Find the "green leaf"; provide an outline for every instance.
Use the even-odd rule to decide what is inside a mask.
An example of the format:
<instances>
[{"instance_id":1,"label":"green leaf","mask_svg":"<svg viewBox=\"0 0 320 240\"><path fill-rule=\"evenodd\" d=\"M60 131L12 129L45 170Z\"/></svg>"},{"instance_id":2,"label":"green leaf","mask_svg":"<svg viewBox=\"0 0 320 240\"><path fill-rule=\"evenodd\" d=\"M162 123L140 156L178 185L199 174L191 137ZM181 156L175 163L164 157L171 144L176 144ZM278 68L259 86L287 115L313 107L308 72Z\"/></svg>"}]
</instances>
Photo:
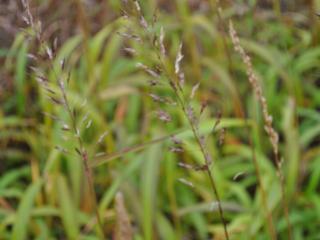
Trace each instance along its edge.
<instances>
[{"instance_id":1,"label":"green leaf","mask_svg":"<svg viewBox=\"0 0 320 240\"><path fill-rule=\"evenodd\" d=\"M34 204L34 201L37 195L40 190L43 183L42 179L35 182L26 190L26 191L19 205L17 213L15 217L15 223L13 229L12 240L19 240L28 239L27 236L28 222L29 224L32 209Z\"/></svg>"},{"instance_id":2,"label":"green leaf","mask_svg":"<svg viewBox=\"0 0 320 240\"><path fill-rule=\"evenodd\" d=\"M61 176L59 176L57 181L58 193L58 199L60 207L60 213L64 227L64 229L68 237L68 239L79 239L79 233L77 217L75 206L73 203L70 193L70 189L68 188L67 183L65 177Z\"/></svg>"},{"instance_id":3,"label":"green leaf","mask_svg":"<svg viewBox=\"0 0 320 240\"><path fill-rule=\"evenodd\" d=\"M145 157L145 162L143 166L141 180L142 180L141 189L142 192L143 218L142 220L143 224L144 240L149 240L153 239L153 229L155 221L157 192L157 188L159 175L159 167L160 161L162 157L160 145L154 145L150 147Z\"/></svg>"},{"instance_id":4,"label":"green leaf","mask_svg":"<svg viewBox=\"0 0 320 240\"><path fill-rule=\"evenodd\" d=\"M26 88L26 74L27 54L28 48L26 43L23 43L17 55L16 72L16 82L17 94L16 92L17 101L18 113L23 114L25 110L26 98L25 100L26 91L25 86Z\"/></svg>"},{"instance_id":5,"label":"green leaf","mask_svg":"<svg viewBox=\"0 0 320 240\"><path fill-rule=\"evenodd\" d=\"M134 160L129 162L127 166L124 168L122 168L122 170L119 174L114 180L113 178L112 184L104 194L100 202L99 207L99 212L102 213L109 205L118 190L118 189L123 181L137 170L139 166L141 166L143 159L140 154L136 157L134 157Z\"/></svg>"},{"instance_id":6,"label":"green leaf","mask_svg":"<svg viewBox=\"0 0 320 240\"><path fill-rule=\"evenodd\" d=\"M30 168L28 167L22 167L24 168L17 169L10 171L2 176L0 179L0 189L4 189L9 185L17 181L20 177L27 176L30 172Z\"/></svg>"}]
</instances>

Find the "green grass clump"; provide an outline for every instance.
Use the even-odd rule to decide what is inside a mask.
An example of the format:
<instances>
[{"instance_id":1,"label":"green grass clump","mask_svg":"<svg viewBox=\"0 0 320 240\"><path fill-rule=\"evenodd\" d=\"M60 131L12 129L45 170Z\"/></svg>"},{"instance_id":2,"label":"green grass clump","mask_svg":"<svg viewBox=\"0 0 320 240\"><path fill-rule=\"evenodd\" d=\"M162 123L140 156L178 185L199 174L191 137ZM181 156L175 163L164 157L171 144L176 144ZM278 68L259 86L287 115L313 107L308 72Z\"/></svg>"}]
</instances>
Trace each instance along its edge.
<instances>
[{"instance_id":1,"label":"green grass clump","mask_svg":"<svg viewBox=\"0 0 320 240\"><path fill-rule=\"evenodd\" d=\"M276 239L319 239L320 200L318 195L320 178L320 116L319 79L320 53L318 32L319 20L315 15L318 0L292 5L289 0L270 4L256 1L228 3L216 1L139 1L110 1L98 3L77 1L23 1L22 5L21 16L20 22L4 16L15 35L10 48L0 45L1 76L0 81L0 181L0 239ZM233 50L233 44L228 32L229 19L233 21L244 55ZM265 102L248 81L247 74L254 79L262 92ZM278 142L265 132L265 126L279 134ZM272 124L267 121L272 116Z\"/></svg>"}]
</instances>

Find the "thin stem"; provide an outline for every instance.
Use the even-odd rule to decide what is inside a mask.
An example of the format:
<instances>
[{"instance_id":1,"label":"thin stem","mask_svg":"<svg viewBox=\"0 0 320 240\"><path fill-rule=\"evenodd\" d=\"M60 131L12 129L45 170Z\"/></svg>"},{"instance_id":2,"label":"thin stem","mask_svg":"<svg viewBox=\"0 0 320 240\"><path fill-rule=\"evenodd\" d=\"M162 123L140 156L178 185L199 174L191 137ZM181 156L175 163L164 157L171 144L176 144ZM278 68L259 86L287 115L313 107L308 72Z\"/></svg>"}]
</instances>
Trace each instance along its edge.
<instances>
[{"instance_id":1,"label":"thin stem","mask_svg":"<svg viewBox=\"0 0 320 240\"><path fill-rule=\"evenodd\" d=\"M102 222L98 209L97 203L96 192L94 188L94 183L92 173L92 171L90 167L89 168L87 151L83 150L82 155L83 162L85 170L86 177L88 184L90 193L93 198L94 208L97 221L99 228L99 234L101 239L105 239L103 230L103 226Z\"/></svg>"},{"instance_id":2,"label":"thin stem","mask_svg":"<svg viewBox=\"0 0 320 240\"><path fill-rule=\"evenodd\" d=\"M187 116L189 123L189 124L191 127L195 138L201 151L206 163L206 165L205 169L208 175L210 182L210 184L215 196L216 196L220 218L223 224L224 232L226 239L229 240L229 236L227 228L227 224L224 216L220 198L214 179L211 171L210 168L211 163L206 152L198 134L197 129L196 131L195 127L185 111L184 109L184 111L186 116Z\"/></svg>"},{"instance_id":3,"label":"thin stem","mask_svg":"<svg viewBox=\"0 0 320 240\"><path fill-rule=\"evenodd\" d=\"M226 33L227 35L227 27L222 17L221 13L220 0L210 0L211 7L214 9L218 18L219 25L222 27L223 31L222 37L223 41L224 48L226 52L228 60L228 67L230 72L232 73L233 71L233 64L232 60L231 53L230 49L228 48L227 39L225 35ZM214 1L216 2L214 3L213 1ZM215 8L214 6L215 4Z\"/></svg>"},{"instance_id":4,"label":"thin stem","mask_svg":"<svg viewBox=\"0 0 320 240\"><path fill-rule=\"evenodd\" d=\"M211 7L216 13L218 20L218 28L220 24L221 29L222 27L222 32L221 36L222 36L223 45L225 52L227 56L228 64L228 69L233 79L236 79L233 64L233 60L231 55L231 51L228 45L227 37L226 36L228 32L227 26L222 16L221 11L222 13L222 8L219 0L210 0L210 3ZM243 111L244 113L243 107L240 100L238 88L235 88L236 98L234 101L235 111L236 115L240 117L243 117Z\"/></svg>"},{"instance_id":5,"label":"thin stem","mask_svg":"<svg viewBox=\"0 0 320 240\"><path fill-rule=\"evenodd\" d=\"M279 154L275 152L275 154L274 152L277 167L278 175L280 183L282 198L283 211L284 211L286 221L288 229L288 240L289 240L293 239L291 222L290 221L289 214L288 201L286 192L285 187L285 182L284 177L282 171L282 164L279 158Z\"/></svg>"},{"instance_id":6,"label":"thin stem","mask_svg":"<svg viewBox=\"0 0 320 240\"><path fill-rule=\"evenodd\" d=\"M223 223L224 230L224 234L227 240L229 240L229 236L227 228L227 224L224 215L223 210L221 205L221 201L218 193L217 188L210 169L208 166L206 169L210 182L213 191L214 191L217 201L218 209L220 217Z\"/></svg>"},{"instance_id":7,"label":"thin stem","mask_svg":"<svg viewBox=\"0 0 320 240\"><path fill-rule=\"evenodd\" d=\"M260 187L261 199L265 215L266 215L268 227L268 231L271 239L276 240L277 238L276 231L273 222L271 210L268 208L266 191L265 190L262 179L260 169L260 167L257 160L254 145L251 134L250 135L249 127L247 122L247 118L245 118L245 122L247 134L249 137L249 144L251 151L252 159L255 170L255 174L256 174L259 186Z\"/></svg>"}]
</instances>

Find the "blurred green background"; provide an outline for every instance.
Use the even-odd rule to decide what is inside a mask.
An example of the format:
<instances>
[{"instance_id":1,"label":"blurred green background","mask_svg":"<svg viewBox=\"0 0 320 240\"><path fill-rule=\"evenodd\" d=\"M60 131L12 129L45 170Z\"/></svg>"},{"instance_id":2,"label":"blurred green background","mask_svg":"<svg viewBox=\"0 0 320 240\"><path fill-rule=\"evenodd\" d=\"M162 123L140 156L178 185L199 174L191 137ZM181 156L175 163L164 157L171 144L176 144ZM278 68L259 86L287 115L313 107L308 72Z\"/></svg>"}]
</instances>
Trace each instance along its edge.
<instances>
[{"instance_id":1,"label":"blurred green background","mask_svg":"<svg viewBox=\"0 0 320 240\"><path fill-rule=\"evenodd\" d=\"M196 110L204 100L209 106L201 117L200 131L208 136L208 148L215 161L212 168L221 198L231 239L269 239L261 198L252 160L250 142L252 138L273 219L279 239L287 239L287 226L282 212L280 187L270 145L264 130L261 111L248 83L245 67L238 55L234 53L226 28L231 18L240 36L242 44L252 58L255 72L261 82L276 129L280 136L280 152L282 157L294 239L320 239L320 146L320 46L320 19L315 15L320 9L320 0L282 0L220 1L222 22L218 20L216 0L142 0L141 5L147 20L151 22L155 11L158 17L157 26L163 25L168 56L174 61L180 42L184 42L182 67L186 77L186 88L190 91L193 85L201 82L193 101ZM171 123L164 124L157 119L158 104L153 102L149 95L153 91L149 84L150 76L136 69L137 62L148 62L151 50L145 45L123 38L119 33L135 29L120 17L126 1L112 0L63 1L57 0L30 0L32 14L42 22L42 37L51 47L55 48L54 67L66 58L66 69L71 73L67 91L70 102L80 110L79 122L86 114L92 122L91 128L81 125L81 133L89 153L103 152L109 154L119 151L121 156L93 168L99 210L107 239L117 239L114 233L122 219L116 211L115 194L120 191L124 197L124 205L133 230L133 239L224 239L223 230L217 210L212 204L215 200L204 172L182 169L177 163L203 163L202 157L189 129L186 119L176 106L165 107L172 117ZM74 151L75 142L61 130L61 125L42 112L67 120L66 112L48 100L45 91L39 87L31 67L35 64L28 54L37 52L37 44L23 33L28 30L23 21L24 10L20 1L2 0L0 6L0 239L98 239L92 201L84 176L81 161ZM163 141L143 147L143 150L125 154L120 151L175 132L184 143L185 152L178 154L170 152L171 141ZM218 111L223 113L220 127L226 128L225 143L220 147L217 134L210 134ZM44 59L37 67L53 80L55 74ZM135 56L122 49L133 45L141 54ZM73 154L63 154L56 146L69 150ZM194 188L181 183L181 178L191 182ZM160 94L170 96L170 92L165 88L160 90ZM106 131L110 132L98 143L99 137ZM86 98L86 106L81 106ZM66 75L67 71L58 74Z\"/></svg>"}]
</instances>

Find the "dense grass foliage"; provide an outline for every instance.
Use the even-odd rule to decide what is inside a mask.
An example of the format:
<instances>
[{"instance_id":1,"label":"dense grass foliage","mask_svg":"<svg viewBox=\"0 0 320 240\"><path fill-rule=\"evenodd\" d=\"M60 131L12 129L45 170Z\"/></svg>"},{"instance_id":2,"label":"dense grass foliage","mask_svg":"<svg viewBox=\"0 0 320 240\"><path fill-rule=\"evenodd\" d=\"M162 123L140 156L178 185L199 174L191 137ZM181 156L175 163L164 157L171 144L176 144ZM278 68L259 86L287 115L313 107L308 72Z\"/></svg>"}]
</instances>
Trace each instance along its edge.
<instances>
[{"instance_id":1,"label":"dense grass foliage","mask_svg":"<svg viewBox=\"0 0 320 240\"><path fill-rule=\"evenodd\" d=\"M4 40L0 45L0 239L146 239L226 239L223 223L224 217L230 239L288 239L289 226L284 211L284 201L288 207L292 239L320 240L320 146L320 61L319 32L320 20L315 14L320 6L320 1L224 1L140 0L140 13L132 1L55 1L30 1L30 10L18 2L2 6L8 10L0 19L0 34ZM229 35L229 19L240 37L240 44L251 59L252 71L261 87L275 131L279 134L279 160L275 159L273 147L265 130L265 121L260 103L247 77L248 67L234 48ZM181 80L179 73L184 73L182 105L178 103L181 92L173 87L170 79ZM184 102L188 106L192 106L192 112L183 110ZM213 190L211 179L215 184L219 199ZM212 164L207 162L206 153L211 156ZM285 196L280 185L282 176Z\"/></svg>"}]
</instances>

